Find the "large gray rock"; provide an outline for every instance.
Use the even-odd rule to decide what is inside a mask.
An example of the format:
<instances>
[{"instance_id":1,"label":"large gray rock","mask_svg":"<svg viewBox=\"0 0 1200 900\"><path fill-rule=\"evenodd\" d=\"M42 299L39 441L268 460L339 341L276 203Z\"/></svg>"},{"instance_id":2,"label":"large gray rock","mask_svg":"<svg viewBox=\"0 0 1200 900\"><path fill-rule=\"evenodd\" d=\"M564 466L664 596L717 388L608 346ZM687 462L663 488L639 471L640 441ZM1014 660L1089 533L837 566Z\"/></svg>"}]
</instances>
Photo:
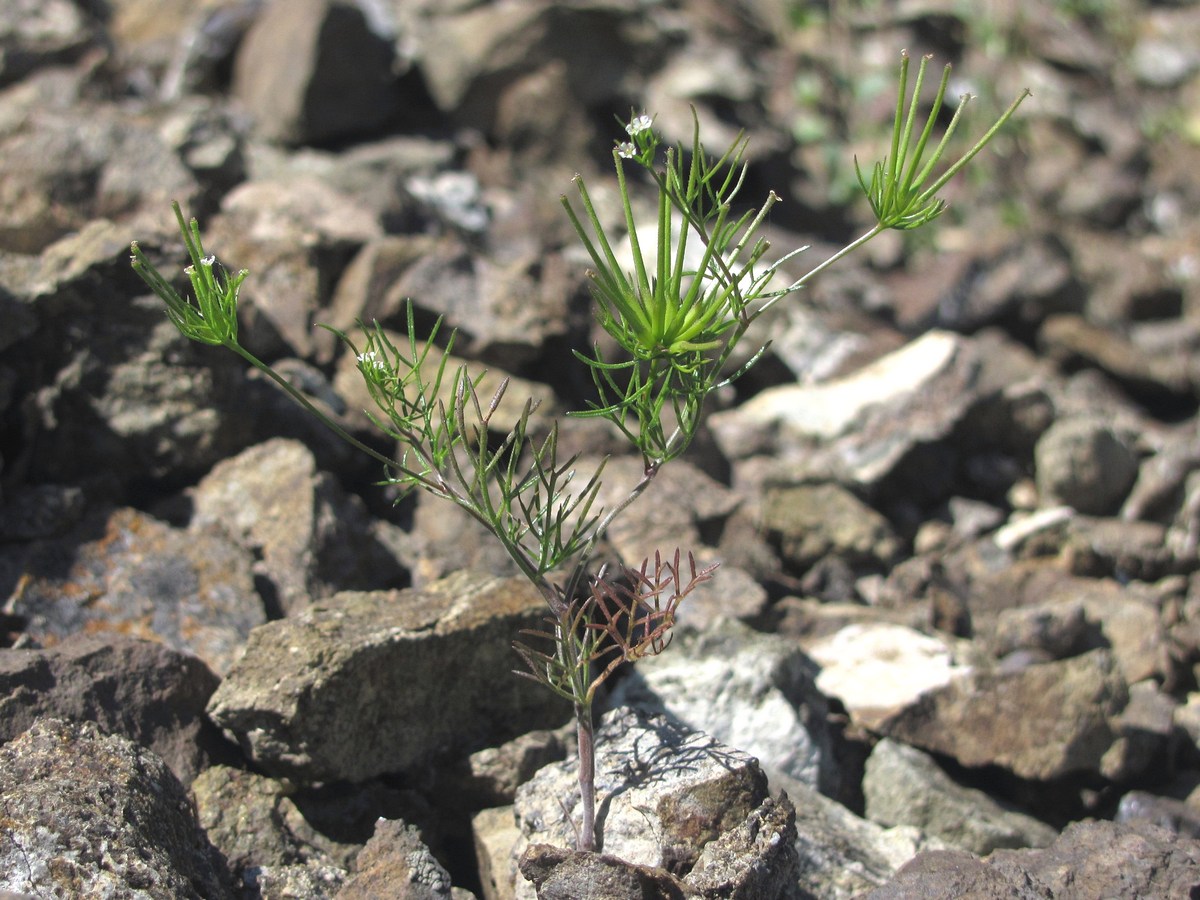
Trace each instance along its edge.
<instances>
[{"instance_id":1,"label":"large gray rock","mask_svg":"<svg viewBox=\"0 0 1200 900\"><path fill-rule=\"evenodd\" d=\"M955 782L927 754L885 737L874 747L867 761L862 784L867 818L884 826L911 825L950 844L983 856L1001 847L1046 846L1058 835L1054 829L1031 816L1003 806L981 791L965 787Z\"/></svg>"},{"instance_id":2,"label":"large gray rock","mask_svg":"<svg viewBox=\"0 0 1200 900\"><path fill-rule=\"evenodd\" d=\"M510 644L522 628L543 627L545 601L522 579L505 580L461 572L419 590L340 593L290 618L269 623L252 632L243 655L211 698L209 716L243 747L244 753L266 772L319 781L339 780L362 781L378 774L399 772L445 753L467 753L539 727L557 724L567 715L560 702L541 686L512 674L518 663Z\"/></svg>"},{"instance_id":3,"label":"large gray rock","mask_svg":"<svg viewBox=\"0 0 1200 900\"><path fill-rule=\"evenodd\" d=\"M966 897L988 900L1039 900L1043 898L1110 898L1114 900L1139 900L1150 897L1190 897L1200 888L1200 844L1193 840L1181 840L1165 829L1144 823L1122 825L1101 821L1072 823L1055 842L1045 849L999 850L983 861L961 850L923 853L903 868L893 881L867 895L867 900L955 900Z\"/></svg>"},{"instance_id":4,"label":"large gray rock","mask_svg":"<svg viewBox=\"0 0 1200 900\"><path fill-rule=\"evenodd\" d=\"M767 795L767 779L753 758L668 718L622 709L604 715L596 733L597 848L630 864L679 873L690 884L691 872L720 881L717 871L741 873L736 879L748 892L754 883L775 884L780 875L795 876L790 817L774 814L775 804ZM560 848L575 846L575 823L580 811L577 759L546 767L519 789L514 809L519 835L511 856L513 866L508 879L517 898L533 898L533 886L516 875L515 862L530 845L551 844ZM763 842L728 834L753 820L768 824ZM742 848L737 865L726 858L739 844ZM701 863L712 844L720 841L710 852L709 861ZM745 896L760 897L773 895L751 892Z\"/></svg>"},{"instance_id":5,"label":"large gray rock","mask_svg":"<svg viewBox=\"0 0 1200 900\"><path fill-rule=\"evenodd\" d=\"M127 508L91 516L65 537L31 543L0 563L0 573L15 562L23 576L6 602L6 610L25 619L24 633L48 645L82 632L130 635L158 641L176 650L196 655L220 675L230 669L251 629L267 618L252 579L250 554L218 534L184 532L140 511Z\"/></svg>"},{"instance_id":6,"label":"large gray rock","mask_svg":"<svg viewBox=\"0 0 1200 900\"><path fill-rule=\"evenodd\" d=\"M801 897L822 900L856 900L871 890L888 882L900 867L924 850L945 848L944 841L923 834L919 829L905 825L888 828L859 817L845 807L805 784L780 775L772 775L772 790L784 790L796 808L797 835L795 845L799 863L798 883Z\"/></svg>"},{"instance_id":7,"label":"large gray rock","mask_svg":"<svg viewBox=\"0 0 1200 900\"><path fill-rule=\"evenodd\" d=\"M94 723L70 724L46 718L0 750L0 801L5 813L0 829L0 889L43 896L101 896L124 900L159 897L223 900L234 896L224 863L198 825L186 790L157 756L124 738L104 735Z\"/></svg>"},{"instance_id":8,"label":"large gray rock","mask_svg":"<svg viewBox=\"0 0 1200 900\"><path fill-rule=\"evenodd\" d=\"M793 642L753 631L734 621L726 620L704 635L678 637L668 653L642 660L616 687L605 703L611 707L630 706L649 712L664 712L695 730L706 732L724 744L754 755L768 771L779 771L831 794L836 793L840 776L833 741L827 726L828 704L815 685L816 666Z\"/></svg>"},{"instance_id":9,"label":"large gray rock","mask_svg":"<svg viewBox=\"0 0 1200 900\"><path fill-rule=\"evenodd\" d=\"M214 761L233 757L233 751L204 715L204 707L220 680L201 660L153 642L115 635L82 635L70 636L60 644L47 649L0 649L0 744L11 741L43 717L95 722L106 732L123 736L156 753L185 785Z\"/></svg>"}]
</instances>

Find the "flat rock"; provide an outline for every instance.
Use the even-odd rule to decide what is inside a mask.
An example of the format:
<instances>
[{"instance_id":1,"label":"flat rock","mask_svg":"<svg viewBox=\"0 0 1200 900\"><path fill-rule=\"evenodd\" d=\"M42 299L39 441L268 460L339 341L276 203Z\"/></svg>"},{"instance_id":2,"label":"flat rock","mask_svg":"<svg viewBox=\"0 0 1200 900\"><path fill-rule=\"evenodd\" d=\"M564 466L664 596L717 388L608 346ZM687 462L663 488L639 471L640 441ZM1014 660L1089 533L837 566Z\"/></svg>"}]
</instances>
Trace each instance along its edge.
<instances>
[{"instance_id":1,"label":"flat rock","mask_svg":"<svg viewBox=\"0 0 1200 900\"><path fill-rule=\"evenodd\" d=\"M95 722L107 733L121 735L156 753L184 784L190 784L199 772L215 761L230 758L235 754L204 715L204 707L220 680L200 659L170 649L159 643L115 635L80 635L70 637L48 649L0 649L0 743L11 741L43 717Z\"/></svg>"},{"instance_id":2,"label":"flat rock","mask_svg":"<svg viewBox=\"0 0 1200 900\"><path fill-rule=\"evenodd\" d=\"M1032 665L1015 672L978 673L924 694L918 701L878 724L879 729L890 737L951 758L966 767L1000 766L1023 778L1045 781L1073 774L1101 773L1106 756L1118 740L1117 718L1128 703L1129 691L1111 654L1103 649L1069 659Z\"/></svg>"},{"instance_id":3,"label":"flat rock","mask_svg":"<svg viewBox=\"0 0 1200 900\"><path fill-rule=\"evenodd\" d=\"M971 669L957 661L952 645L945 638L925 634L903 625L883 622L850 623L829 635L819 637L807 644L807 653L821 668L816 680L817 687L824 693L841 701L857 722L871 727L918 702L927 693L943 688L968 675Z\"/></svg>"},{"instance_id":4,"label":"flat rock","mask_svg":"<svg viewBox=\"0 0 1200 900\"><path fill-rule=\"evenodd\" d=\"M917 749L886 738L876 744L867 760L862 786L865 798L867 818L886 827L910 825L951 845L982 855L1004 847L1046 846L1058 835L1056 830L1031 816L1003 806L982 791L962 786L949 777L930 756Z\"/></svg>"},{"instance_id":5,"label":"flat rock","mask_svg":"<svg viewBox=\"0 0 1200 900\"><path fill-rule=\"evenodd\" d=\"M857 490L869 490L890 476L916 447L934 443L947 437L972 404L978 365L969 340L946 332L933 331L847 375L814 385L796 384L768 388L735 409L714 414L709 421L720 449L733 460L764 454L774 457L773 469L795 481L833 481Z\"/></svg>"},{"instance_id":6,"label":"flat rock","mask_svg":"<svg viewBox=\"0 0 1200 900\"><path fill-rule=\"evenodd\" d=\"M185 788L157 756L125 738L103 734L94 723L71 724L46 718L0 749L0 794L5 812L0 835L0 889L43 896L102 896L125 900L155 896L217 900L235 897L224 863L199 826Z\"/></svg>"},{"instance_id":7,"label":"flat rock","mask_svg":"<svg viewBox=\"0 0 1200 900\"><path fill-rule=\"evenodd\" d=\"M267 4L243 39L234 64L233 92L255 118L257 132L266 139L294 144L326 142L362 134L384 125L399 112L402 95L395 80L393 48L383 36L374 32L362 8L354 4L332 0L292 0Z\"/></svg>"},{"instance_id":8,"label":"flat rock","mask_svg":"<svg viewBox=\"0 0 1200 900\"><path fill-rule=\"evenodd\" d=\"M1150 897L1191 897L1200 887L1200 844L1193 840L1180 840L1168 830L1144 823L1122 825L1103 821L1088 821L1071 824L1053 844L1043 849L999 850L983 861L961 850L923 853L902 869L893 882L866 895L868 900L943 900L968 896L982 900L1040 900L1047 897L1102 897L1117 900L1138 900Z\"/></svg>"},{"instance_id":9,"label":"flat rock","mask_svg":"<svg viewBox=\"0 0 1200 900\"><path fill-rule=\"evenodd\" d=\"M398 772L447 752L467 753L539 727L559 724L566 712L549 691L511 672L519 662L509 646L521 628L542 627L545 602L527 583L462 572L419 590L338 593L290 618L269 623L251 632L245 653L214 694L207 709L211 718L241 745L245 754L266 772L320 781L337 780L361 781L378 774Z\"/></svg>"}]
</instances>

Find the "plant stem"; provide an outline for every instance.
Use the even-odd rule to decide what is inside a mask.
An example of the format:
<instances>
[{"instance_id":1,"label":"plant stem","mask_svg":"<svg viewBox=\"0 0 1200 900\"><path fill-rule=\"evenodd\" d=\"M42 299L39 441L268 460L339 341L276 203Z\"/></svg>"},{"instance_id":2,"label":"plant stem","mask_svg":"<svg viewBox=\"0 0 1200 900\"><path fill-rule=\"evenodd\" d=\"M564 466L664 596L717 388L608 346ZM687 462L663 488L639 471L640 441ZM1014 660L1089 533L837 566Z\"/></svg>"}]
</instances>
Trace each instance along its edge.
<instances>
[{"instance_id":1,"label":"plant stem","mask_svg":"<svg viewBox=\"0 0 1200 900\"><path fill-rule=\"evenodd\" d=\"M594 727L591 702L577 702L575 706L579 767L579 780L582 809L582 826L578 836L577 849L581 851L592 851L596 850L595 831L595 784Z\"/></svg>"}]
</instances>

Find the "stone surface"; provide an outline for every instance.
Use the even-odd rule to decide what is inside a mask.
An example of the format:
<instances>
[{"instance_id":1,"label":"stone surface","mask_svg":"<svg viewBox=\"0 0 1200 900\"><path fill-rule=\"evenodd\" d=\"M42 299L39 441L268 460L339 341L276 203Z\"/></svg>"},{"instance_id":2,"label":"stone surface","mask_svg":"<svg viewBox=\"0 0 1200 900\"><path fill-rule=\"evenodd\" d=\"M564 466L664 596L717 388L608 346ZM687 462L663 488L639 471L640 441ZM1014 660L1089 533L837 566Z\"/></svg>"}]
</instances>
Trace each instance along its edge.
<instances>
[{"instance_id":1,"label":"stone surface","mask_svg":"<svg viewBox=\"0 0 1200 900\"><path fill-rule=\"evenodd\" d=\"M286 2L267 3L243 40L234 66L233 92L255 118L257 133L268 139L292 144L319 143L359 135L381 126L397 115L402 96L393 71L394 53L384 36L374 33L363 9L356 4L334 0L290 0Z\"/></svg>"},{"instance_id":2,"label":"stone surface","mask_svg":"<svg viewBox=\"0 0 1200 900\"><path fill-rule=\"evenodd\" d=\"M393 897L397 900L437 900L454 897L449 874L422 842L418 830L401 821L380 819L376 824L374 834L357 857L355 873L343 886L336 896L342 900L369 900L383 896Z\"/></svg>"},{"instance_id":3,"label":"stone surface","mask_svg":"<svg viewBox=\"0 0 1200 900\"><path fill-rule=\"evenodd\" d=\"M695 867L707 845L754 816L769 816L766 778L754 758L662 716L646 716L624 708L607 713L598 725L596 747L597 849L632 865L666 869L685 877ZM511 853L514 864L529 845L548 844L558 847L574 846L574 823L579 814L577 760L547 766L517 792L515 814L520 836ZM516 897L532 898L532 886L518 880L514 868L509 877ZM762 866L776 859L774 847L747 848L749 852L771 854L759 860Z\"/></svg>"},{"instance_id":4,"label":"stone surface","mask_svg":"<svg viewBox=\"0 0 1200 900\"><path fill-rule=\"evenodd\" d=\"M217 532L225 535L254 556L254 569L262 590L269 585L273 607L288 615L341 589L383 588L405 582L407 573L379 538L386 524L372 519L357 496L347 495L330 473L318 471L314 456L302 443L286 439L273 439L222 462L203 478L191 494L193 512L188 529L193 533Z\"/></svg>"},{"instance_id":5,"label":"stone surface","mask_svg":"<svg viewBox=\"0 0 1200 900\"><path fill-rule=\"evenodd\" d=\"M668 652L642 661L618 684L605 702L611 707L632 706L648 712L663 712L729 746L752 754L764 766L834 794L840 779L832 736L827 727L828 706L814 684L815 666L794 644L776 637L759 634L735 622L724 621L700 637L679 637Z\"/></svg>"},{"instance_id":6,"label":"stone surface","mask_svg":"<svg viewBox=\"0 0 1200 900\"><path fill-rule=\"evenodd\" d=\"M268 623L251 633L245 653L214 694L207 709L211 718L240 744L244 753L266 772L321 781L341 779L358 782L379 774L403 771L449 751L470 752L501 736L515 736L535 727L558 723L566 714L554 697L542 688L511 673L516 661L509 646L520 629L541 625L545 601L525 583L462 572L420 590L339 593L289 619Z\"/></svg>"},{"instance_id":7,"label":"stone surface","mask_svg":"<svg viewBox=\"0 0 1200 900\"><path fill-rule=\"evenodd\" d=\"M1105 757L1117 740L1117 718L1129 701L1128 689L1110 653L1101 649L1070 659L1033 665L1011 673L978 673L924 694L919 700L880 723L879 728L890 737L951 758L966 767L1000 766L1023 778L1044 781L1073 774L1104 772Z\"/></svg>"},{"instance_id":8,"label":"stone surface","mask_svg":"<svg viewBox=\"0 0 1200 900\"><path fill-rule=\"evenodd\" d=\"M20 575L4 608L26 620L26 633L49 646L79 632L139 636L199 657L220 675L234 663L250 630L266 620L262 604L253 586L250 555L220 535L184 532L133 508L92 515L66 537L29 544L16 559Z\"/></svg>"},{"instance_id":9,"label":"stone surface","mask_svg":"<svg viewBox=\"0 0 1200 900\"><path fill-rule=\"evenodd\" d=\"M198 819L210 841L223 853L232 874L243 881L254 880L257 871L265 868L278 869L291 866L319 866L339 868L340 856L352 856L356 848L341 848L315 830L305 819L290 794L295 791L280 782L260 775L223 766L214 766L201 773L192 785Z\"/></svg>"},{"instance_id":10,"label":"stone surface","mask_svg":"<svg viewBox=\"0 0 1200 900\"><path fill-rule=\"evenodd\" d=\"M153 896L222 900L235 897L224 863L198 826L187 792L162 761L152 753L123 738L105 735L92 723L71 724L46 718L0 749L0 803L4 809L0 833L0 889L43 895L130 898Z\"/></svg>"},{"instance_id":11,"label":"stone surface","mask_svg":"<svg viewBox=\"0 0 1200 900\"><path fill-rule=\"evenodd\" d=\"M899 624L875 623L849 624L829 636L816 639L807 646L807 653L821 668L815 683L821 691L840 700L855 719L870 727L909 707L929 692L943 688L968 675L971 669L957 661L950 645L942 638L921 633Z\"/></svg>"},{"instance_id":12,"label":"stone surface","mask_svg":"<svg viewBox=\"0 0 1200 900\"><path fill-rule=\"evenodd\" d=\"M45 717L98 724L106 733L121 735L154 752L186 786L213 762L233 758L232 750L204 715L204 707L220 680L200 659L168 649L159 643L109 635L76 635L49 649L0 649L0 744L10 741Z\"/></svg>"},{"instance_id":13,"label":"stone surface","mask_svg":"<svg viewBox=\"0 0 1200 900\"><path fill-rule=\"evenodd\" d=\"M1049 848L1034 850L999 850L984 862L962 851L923 854L902 869L894 881L866 896L871 900L948 900L960 897L996 898L1101 897L1125 900L1148 897L1187 897L1200 890L1200 850L1195 841L1180 841L1167 830L1150 825L1118 825L1108 822L1073 823Z\"/></svg>"},{"instance_id":14,"label":"stone surface","mask_svg":"<svg viewBox=\"0 0 1200 900\"><path fill-rule=\"evenodd\" d=\"M1137 477L1138 461L1133 447L1121 438L1103 421L1063 419L1051 426L1039 441L1035 453L1038 488L1045 505L1066 504L1085 514L1110 514L1118 510Z\"/></svg>"},{"instance_id":15,"label":"stone surface","mask_svg":"<svg viewBox=\"0 0 1200 900\"><path fill-rule=\"evenodd\" d=\"M1029 815L1001 805L980 790L965 787L952 780L930 756L916 749L885 738L875 745L867 761L862 784L868 819L886 827L902 825L913 826L952 845L984 857L995 849L1047 845L1058 835L1056 830Z\"/></svg>"}]
</instances>

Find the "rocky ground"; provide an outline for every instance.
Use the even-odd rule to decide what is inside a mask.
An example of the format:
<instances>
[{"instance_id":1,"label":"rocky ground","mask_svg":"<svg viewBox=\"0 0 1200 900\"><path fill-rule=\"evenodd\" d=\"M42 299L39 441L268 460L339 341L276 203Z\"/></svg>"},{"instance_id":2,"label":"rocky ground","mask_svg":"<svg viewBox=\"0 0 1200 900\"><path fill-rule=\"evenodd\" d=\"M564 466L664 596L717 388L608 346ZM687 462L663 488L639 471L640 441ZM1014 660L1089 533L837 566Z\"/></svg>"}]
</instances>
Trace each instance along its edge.
<instances>
[{"instance_id":1,"label":"rocky ground","mask_svg":"<svg viewBox=\"0 0 1200 900\"><path fill-rule=\"evenodd\" d=\"M631 0L444 2L283 0L0 0L0 890L35 897L581 897L817 897L1191 897L1200 889L1200 7L1144 0L838 2ZM870 225L852 165L884 154L900 49L955 63L951 92L977 94L968 128L977 135L1024 86L1034 91L1014 123L945 194L952 209L929 231L887 235L772 312L758 337L774 341L764 360L715 404L703 438L609 534L612 556L631 562L682 545L721 569L685 606L674 646L616 681L598 752L603 857L567 853L572 838L572 739L563 702L511 674L516 633L541 620L541 602L470 522L419 496L394 505L371 461L355 456L229 353L186 343L128 267L130 240L174 272L182 259L170 201L201 217L208 249L252 274L243 291L242 339L357 435L371 435L354 360L313 323L348 327L359 317L402 329L405 297L424 328L440 315L460 332L455 354L539 401L538 428L587 399L587 377L568 352L595 338L581 255L557 200L580 171L612 214L606 157L630 108L652 112L669 139L689 139L692 105L713 148L744 127L752 139L749 195L781 194L768 228L780 253L808 243L813 263ZM587 420L565 420L562 441L589 461L621 446ZM638 478L639 461L617 456L606 472L617 487Z\"/></svg>"}]
</instances>

